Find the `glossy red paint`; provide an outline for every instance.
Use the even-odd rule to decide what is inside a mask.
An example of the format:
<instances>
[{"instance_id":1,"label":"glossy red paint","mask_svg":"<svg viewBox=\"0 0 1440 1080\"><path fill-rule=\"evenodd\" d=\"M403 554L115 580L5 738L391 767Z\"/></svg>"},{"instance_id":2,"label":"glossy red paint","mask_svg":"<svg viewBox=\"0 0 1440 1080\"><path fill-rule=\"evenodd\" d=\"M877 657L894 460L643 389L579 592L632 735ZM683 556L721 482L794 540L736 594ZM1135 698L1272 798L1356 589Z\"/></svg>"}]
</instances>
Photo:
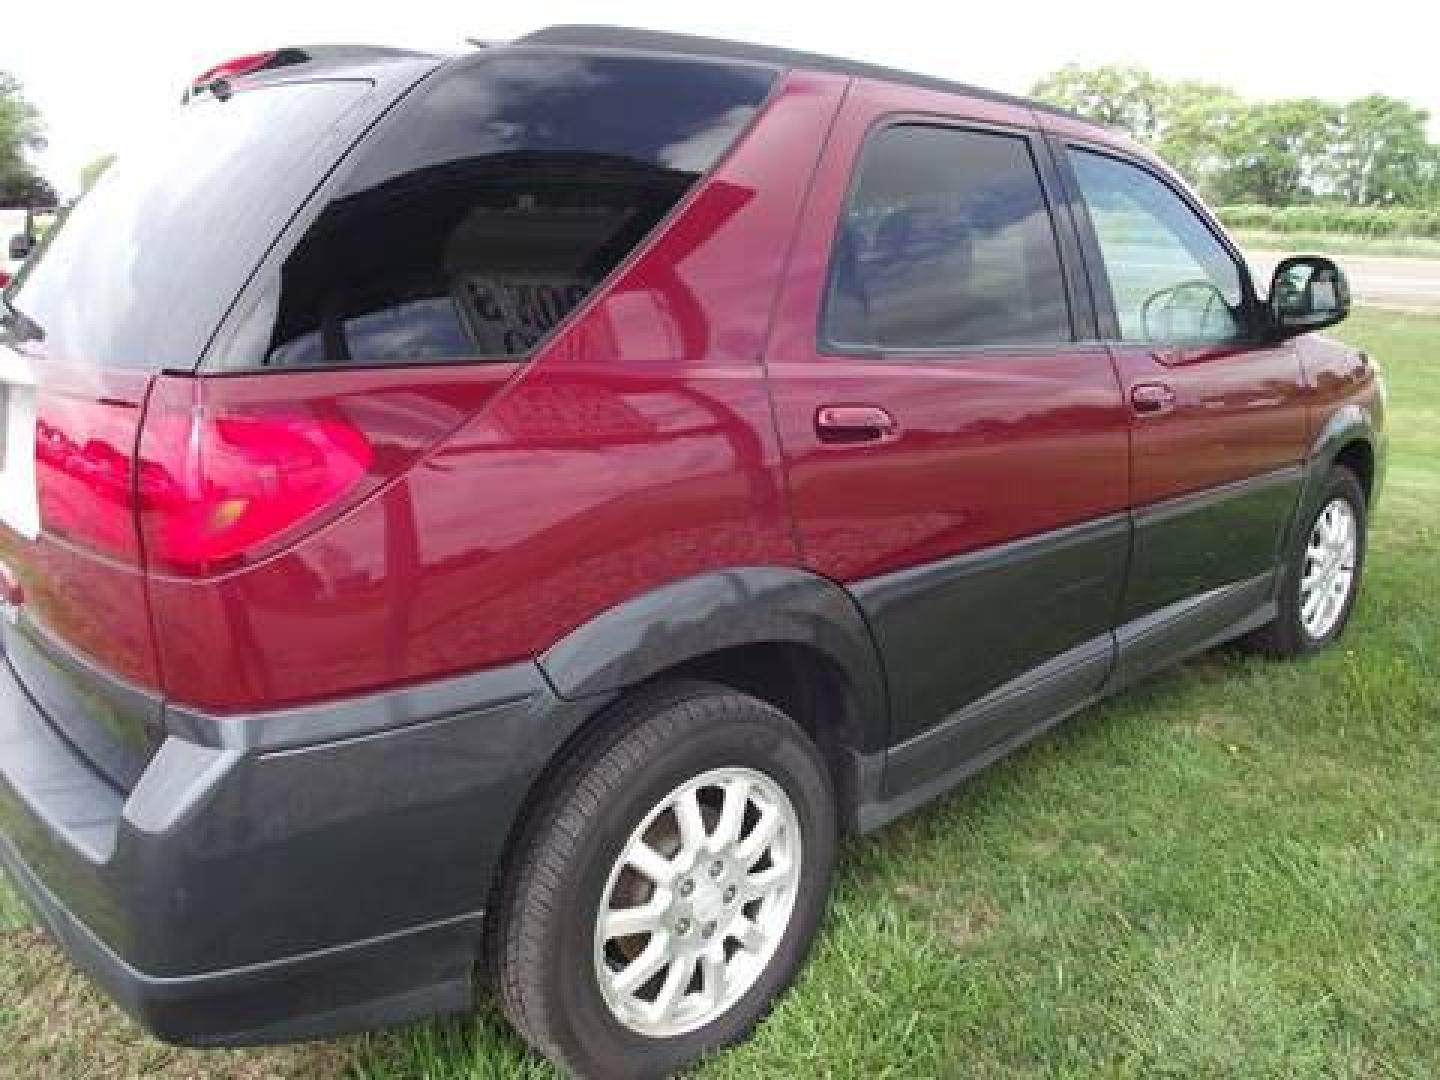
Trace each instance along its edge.
<instances>
[{"instance_id":1,"label":"glossy red paint","mask_svg":"<svg viewBox=\"0 0 1440 1080\"><path fill-rule=\"evenodd\" d=\"M803 195L846 82L839 76L794 74L772 100L759 124L651 240L527 367L464 365L436 369L206 377L203 394L217 411L284 402L313 416L334 415L366 434L375 461L340 515L278 553L238 571L205 581L156 575L149 587L168 696L218 713L271 708L492 666L540 652L569 629L628 597L689 574L722 567L797 563L761 356ZM191 391L180 380L161 380L154 406Z\"/></svg>"},{"instance_id":2,"label":"glossy red paint","mask_svg":"<svg viewBox=\"0 0 1440 1080\"><path fill-rule=\"evenodd\" d=\"M867 133L887 114L937 114L1024 127L1034 126L1030 112L1004 104L859 81L849 95L816 177L767 356L782 444L789 459L792 500L807 564L829 577L847 581L914 566L1121 511L1127 505L1127 420L1108 353L1095 342L1057 348L868 356L830 355L817 348L817 322L837 220ZM885 444L832 442L816 433L816 411L833 405L864 405L885 409L895 421Z\"/></svg>"},{"instance_id":3,"label":"glossy red paint","mask_svg":"<svg viewBox=\"0 0 1440 1080\"><path fill-rule=\"evenodd\" d=\"M1137 508L1299 464L1305 457L1309 443L1306 399L1297 349L1292 341L1269 346L1156 350L1153 346L1122 344L1111 346L1127 399L1138 386L1163 387L1173 391L1173 404L1161 412L1134 412L1131 496Z\"/></svg>"},{"instance_id":4,"label":"glossy red paint","mask_svg":"<svg viewBox=\"0 0 1440 1080\"><path fill-rule=\"evenodd\" d=\"M1384 428L1384 402L1375 365L1367 355L1331 338L1309 334L1295 341L1307 394L1307 437L1312 442L1319 437L1326 423L1347 407L1359 409L1378 432Z\"/></svg>"},{"instance_id":5,"label":"glossy red paint","mask_svg":"<svg viewBox=\"0 0 1440 1080\"><path fill-rule=\"evenodd\" d=\"M129 681L152 687L159 683L128 496L133 479L132 461L150 375L119 369L65 364L37 353L32 360L41 373L39 390L15 389L10 392L36 394L36 488L41 516L39 534L32 539L9 527L0 527L0 559L23 591L25 613L73 647Z\"/></svg>"}]
</instances>

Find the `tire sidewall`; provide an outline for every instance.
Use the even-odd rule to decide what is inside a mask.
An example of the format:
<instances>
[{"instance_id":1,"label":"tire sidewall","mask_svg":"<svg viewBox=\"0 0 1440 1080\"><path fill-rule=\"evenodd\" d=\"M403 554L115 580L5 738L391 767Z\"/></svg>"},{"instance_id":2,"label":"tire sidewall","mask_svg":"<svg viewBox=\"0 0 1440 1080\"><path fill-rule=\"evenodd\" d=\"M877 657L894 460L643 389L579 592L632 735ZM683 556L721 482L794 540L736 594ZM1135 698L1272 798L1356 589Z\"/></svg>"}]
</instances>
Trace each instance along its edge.
<instances>
[{"instance_id":1,"label":"tire sidewall","mask_svg":"<svg viewBox=\"0 0 1440 1080\"><path fill-rule=\"evenodd\" d=\"M1337 466L1327 477L1311 510L1304 519L1304 526L1297 535L1293 549L1282 602L1287 631L1292 637L1299 653L1310 653L1324 649L1340 638L1347 627L1360 591L1365 566L1368 537L1368 512L1363 490L1351 471ZM1354 518L1356 530L1356 550L1354 571L1349 591L1339 617L1327 633L1319 637L1311 636L1302 619L1300 590L1309 542L1318 521L1325 508L1337 499L1343 499L1349 506Z\"/></svg>"},{"instance_id":2,"label":"tire sidewall","mask_svg":"<svg viewBox=\"0 0 1440 1080\"><path fill-rule=\"evenodd\" d=\"M762 1019L776 995L786 988L804 960L825 908L837 842L831 786L819 757L789 720L758 701L744 699L753 717L719 724L666 747L599 815L589 821L576 843L577 856L567 873L561 908L554 913L554 941L543 976L545 993L559 1006L551 1013L562 1042L582 1053L587 1074L602 1076L666 1075L711 1049L740 1040ZM666 1039L650 1039L627 1028L614 1017L599 990L594 967L594 923L611 871L635 828L662 800L682 784L709 769L744 766L764 773L783 789L794 807L801 827L802 869L794 907L783 940L756 983L728 1012L703 1028Z\"/></svg>"}]
</instances>

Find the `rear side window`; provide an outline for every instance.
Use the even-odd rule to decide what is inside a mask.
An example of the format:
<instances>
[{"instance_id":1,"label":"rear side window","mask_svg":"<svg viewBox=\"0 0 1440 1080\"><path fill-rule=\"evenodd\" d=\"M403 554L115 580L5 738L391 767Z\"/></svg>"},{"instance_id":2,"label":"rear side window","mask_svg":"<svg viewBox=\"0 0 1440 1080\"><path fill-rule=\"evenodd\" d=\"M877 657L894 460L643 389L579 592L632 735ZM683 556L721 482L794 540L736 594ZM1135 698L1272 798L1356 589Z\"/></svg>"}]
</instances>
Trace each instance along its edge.
<instances>
[{"instance_id":1,"label":"rear side window","mask_svg":"<svg viewBox=\"0 0 1440 1080\"><path fill-rule=\"evenodd\" d=\"M287 259L272 289L262 335L241 363L291 367L429 363L525 357L638 245L724 153L764 101L776 76L769 69L681 60L500 50L440 73L361 147L353 171Z\"/></svg>"},{"instance_id":2,"label":"rear side window","mask_svg":"<svg viewBox=\"0 0 1440 1080\"><path fill-rule=\"evenodd\" d=\"M53 230L9 293L25 336L44 339L46 354L66 362L156 369L193 367L228 306L290 217L309 195L366 118L369 81L332 81L243 90L224 101L206 97L171 112L141 144L127 150Z\"/></svg>"},{"instance_id":3,"label":"rear side window","mask_svg":"<svg viewBox=\"0 0 1440 1080\"><path fill-rule=\"evenodd\" d=\"M1072 340L1072 328L1055 234L1028 139L1007 134L906 124L885 129L871 141L835 243L823 332L829 345L896 350L1002 347Z\"/></svg>"}]
</instances>

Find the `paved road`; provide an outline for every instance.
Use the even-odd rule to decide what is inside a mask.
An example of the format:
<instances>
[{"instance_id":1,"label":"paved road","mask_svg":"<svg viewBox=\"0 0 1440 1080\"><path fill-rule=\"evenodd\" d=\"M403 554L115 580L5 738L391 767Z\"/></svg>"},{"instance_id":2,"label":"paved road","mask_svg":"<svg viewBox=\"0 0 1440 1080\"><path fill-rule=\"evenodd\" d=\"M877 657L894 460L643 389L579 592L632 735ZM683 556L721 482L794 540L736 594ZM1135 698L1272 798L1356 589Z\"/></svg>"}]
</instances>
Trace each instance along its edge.
<instances>
[{"instance_id":1,"label":"paved road","mask_svg":"<svg viewBox=\"0 0 1440 1080\"><path fill-rule=\"evenodd\" d=\"M1334 256L1347 273L1354 301L1408 307L1440 307L1440 260L1428 259L1358 256L1339 254ZM1252 251L1247 253L1259 290L1267 289L1272 268L1284 253Z\"/></svg>"}]
</instances>

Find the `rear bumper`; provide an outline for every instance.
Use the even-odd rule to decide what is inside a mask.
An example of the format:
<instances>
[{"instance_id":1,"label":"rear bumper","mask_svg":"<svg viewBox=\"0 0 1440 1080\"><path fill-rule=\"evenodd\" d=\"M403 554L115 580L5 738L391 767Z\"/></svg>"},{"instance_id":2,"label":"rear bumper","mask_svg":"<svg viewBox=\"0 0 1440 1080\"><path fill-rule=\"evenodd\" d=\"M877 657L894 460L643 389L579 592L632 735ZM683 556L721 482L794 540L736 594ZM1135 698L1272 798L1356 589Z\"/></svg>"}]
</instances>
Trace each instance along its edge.
<instances>
[{"instance_id":1,"label":"rear bumper","mask_svg":"<svg viewBox=\"0 0 1440 1080\"><path fill-rule=\"evenodd\" d=\"M216 718L173 712L166 718L170 734L129 793L111 786L56 732L5 662L0 664L0 861L68 955L142 1025L168 1041L200 1045L293 1041L388 1024L470 1006L483 909L511 825L540 768L588 710L556 698L535 665L526 664L342 703L250 717Z\"/></svg>"}]
</instances>

